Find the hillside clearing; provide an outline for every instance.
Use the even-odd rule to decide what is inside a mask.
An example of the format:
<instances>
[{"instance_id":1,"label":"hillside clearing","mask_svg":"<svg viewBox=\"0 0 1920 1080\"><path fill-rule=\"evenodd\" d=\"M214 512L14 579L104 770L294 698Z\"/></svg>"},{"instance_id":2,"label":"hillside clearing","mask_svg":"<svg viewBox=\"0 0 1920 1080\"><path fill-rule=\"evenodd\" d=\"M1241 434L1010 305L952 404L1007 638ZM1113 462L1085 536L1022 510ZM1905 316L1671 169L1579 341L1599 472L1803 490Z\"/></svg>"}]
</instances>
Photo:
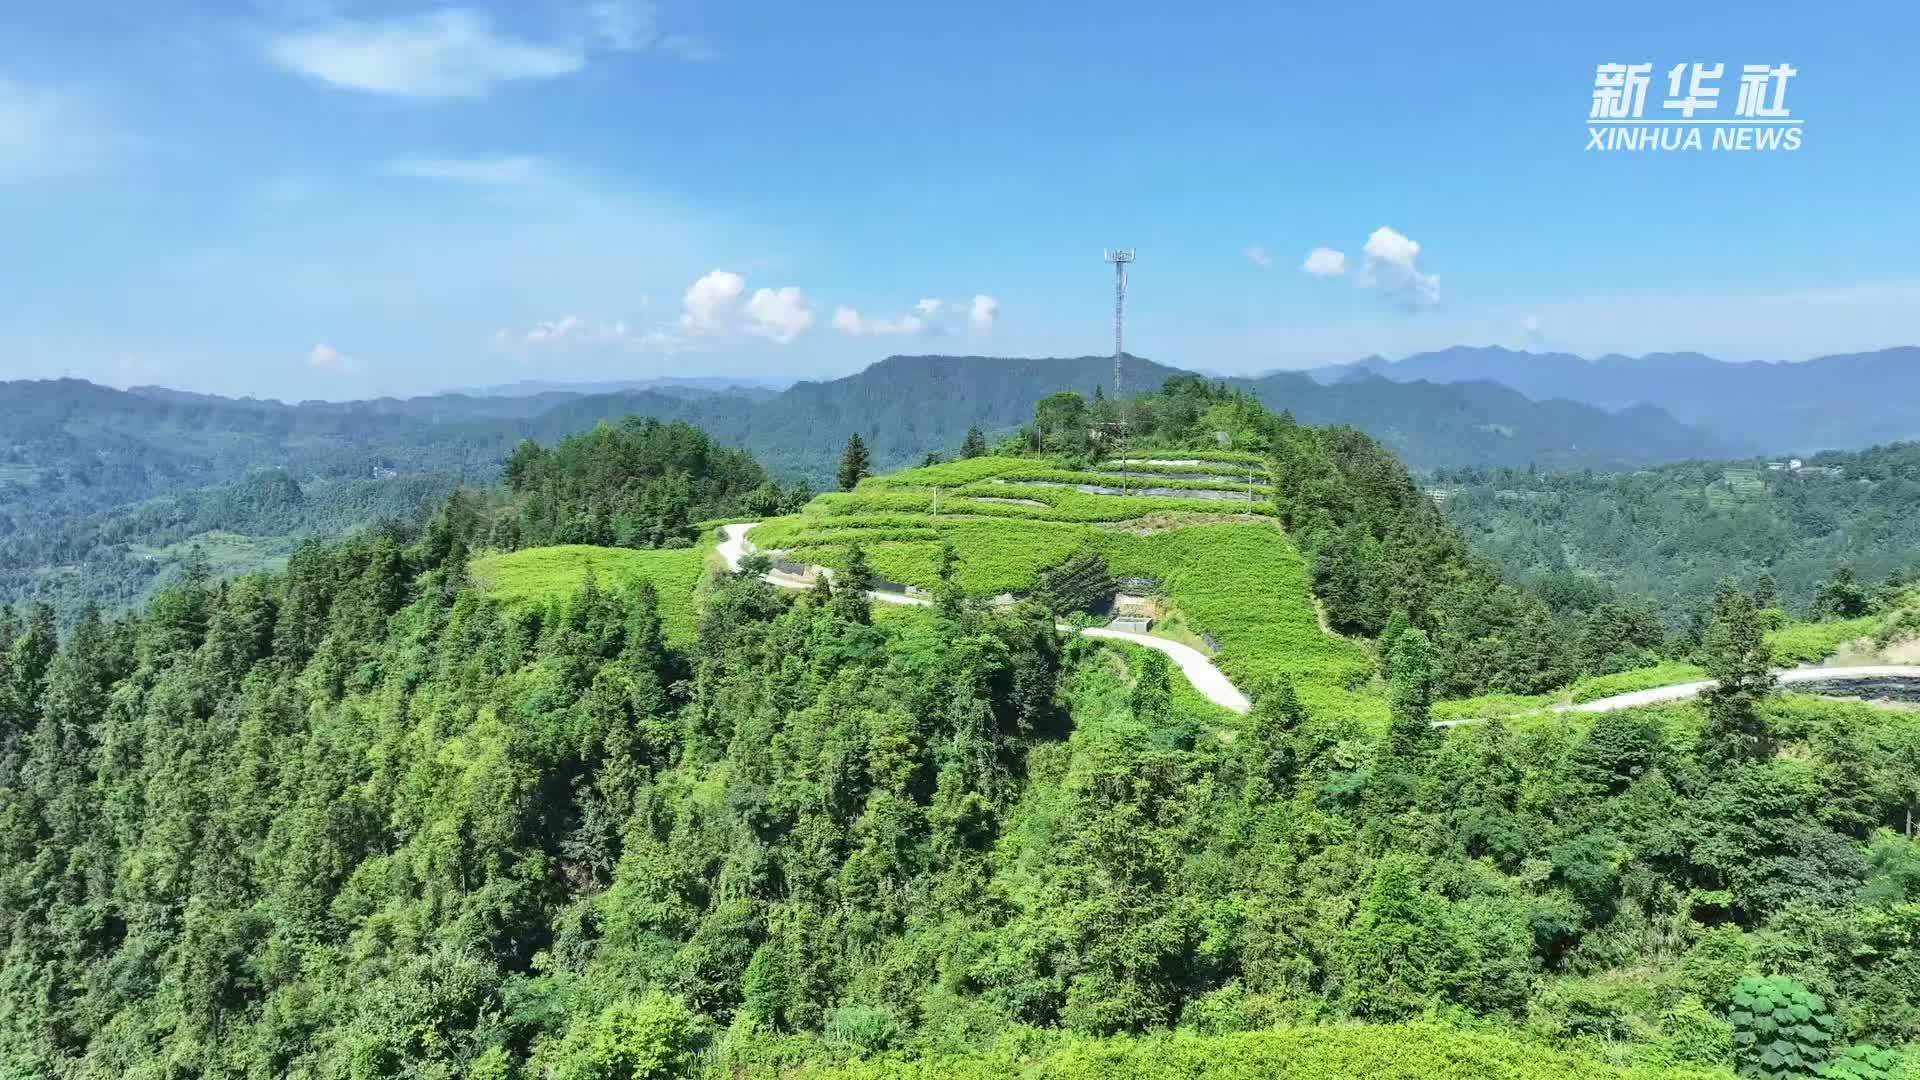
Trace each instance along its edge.
<instances>
[{"instance_id":1,"label":"hillside clearing","mask_svg":"<svg viewBox=\"0 0 1920 1080\"><path fill-rule=\"evenodd\" d=\"M599 588L617 592L629 591L643 580L652 582L658 594L662 626L669 640L681 644L691 642L697 623L698 589L712 551L711 544L693 548L642 550L584 545L562 545L480 555L471 561L469 571L480 586L509 605L566 605L592 574Z\"/></svg>"}]
</instances>

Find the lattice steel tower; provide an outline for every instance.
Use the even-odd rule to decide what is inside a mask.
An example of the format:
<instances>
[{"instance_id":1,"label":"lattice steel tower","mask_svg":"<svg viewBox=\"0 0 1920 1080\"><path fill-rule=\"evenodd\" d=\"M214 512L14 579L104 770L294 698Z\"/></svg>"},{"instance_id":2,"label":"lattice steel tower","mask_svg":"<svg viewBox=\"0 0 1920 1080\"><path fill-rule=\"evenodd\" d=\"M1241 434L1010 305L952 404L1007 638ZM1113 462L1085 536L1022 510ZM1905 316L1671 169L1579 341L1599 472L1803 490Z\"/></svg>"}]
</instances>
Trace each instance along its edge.
<instances>
[{"instance_id":1,"label":"lattice steel tower","mask_svg":"<svg viewBox=\"0 0 1920 1080\"><path fill-rule=\"evenodd\" d=\"M1109 249L1104 252L1104 259L1115 266L1114 349L1113 393L1116 408L1121 407L1123 386L1122 365L1124 353L1123 348L1123 313L1127 282L1127 266L1136 260L1134 249Z\"/></svg>"}]
</instances>

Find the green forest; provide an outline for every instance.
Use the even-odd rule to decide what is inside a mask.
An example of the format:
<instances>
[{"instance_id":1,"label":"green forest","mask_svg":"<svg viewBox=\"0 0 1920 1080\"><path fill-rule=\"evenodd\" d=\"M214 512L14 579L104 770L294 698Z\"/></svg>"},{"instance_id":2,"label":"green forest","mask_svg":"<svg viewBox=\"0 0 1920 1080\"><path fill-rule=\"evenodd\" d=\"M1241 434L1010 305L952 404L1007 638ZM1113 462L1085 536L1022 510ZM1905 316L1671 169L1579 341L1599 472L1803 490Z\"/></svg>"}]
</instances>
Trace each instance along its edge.
<instances>
[{"instance_id":1,"label":"green forest","mask_svg":"<svg viewBox=\"0 0 1920 1080\"><path fill-rule=\"evenodd\" d=\"M1804 459L1698 462L1645 468L1628 473L1564 472L1524 469L1437 471L1429 481L1451 520L1476 551L1499 563L1508 575L1576 589L1581 581L1602 580L1631 596L1659 600L1677 620L1702 607L1723 578L1776 589L1790 610L1803 611L1816 600L1821 583L1842 569L1862 581L1878 581L1920 565L1920 443L1900 443L1854 452L1827 452Z\"/></svg>"},{"instance_id":2,"label":"green forest","mask_svg":"<svg viewBox=\"0 0 1920 1080\"><path fill-rule=\"evenodd\" d=\"M1920 1031L1920 713L1781 693L1772 678L1780 596L1738 579L1707 592L1691 631L1671 631L1630 597L1505 578L1451 528L1407 469L1368 436L1271 413L1249 394L1193 378L1125 403L1051 397L998 448L978 435L916 482L848 474L848 492L811 499L690 427L632 420L512 453L501 489L448 495L426 517L299 543L283 567L223 580L196 566L125 615L84 607L66 628L39 602L0 614L0 1075L80 1078L1225 1077L1902 1077ZM1263 673L1244 717L1201 701L1161 654L1061 633L1046 595L1000 604L963 584L993 549L941 541L928 606L874 604L863 591L867 542L849 536L837 582L784 591L712 554L718 521L846 510L881 553L874 513L924 521L959 475L1012 480L959 523L1113 531L1116 552L1161 537L1264 537L1287 582L1218 597L1193 579L1195 612L1294 604L1325 619L1304 669L1291 642L1234 670ZM1434 727L1437 700L1473 692L1538 693L1592 672L1685 655L1719 682L1701 700L1601 714L1544 714ZM1116 459L1142 490L1204 491L1181 470L1264 470L1231 493L1254 507L1234 514L1177 494L1149 515L1105 521L1071 485ZM1853 579L1825 580L1822 603L1867 613L1889 599ZM557 595L527 580L564 564L578 584Z\"/></svg>"}]
</instances>

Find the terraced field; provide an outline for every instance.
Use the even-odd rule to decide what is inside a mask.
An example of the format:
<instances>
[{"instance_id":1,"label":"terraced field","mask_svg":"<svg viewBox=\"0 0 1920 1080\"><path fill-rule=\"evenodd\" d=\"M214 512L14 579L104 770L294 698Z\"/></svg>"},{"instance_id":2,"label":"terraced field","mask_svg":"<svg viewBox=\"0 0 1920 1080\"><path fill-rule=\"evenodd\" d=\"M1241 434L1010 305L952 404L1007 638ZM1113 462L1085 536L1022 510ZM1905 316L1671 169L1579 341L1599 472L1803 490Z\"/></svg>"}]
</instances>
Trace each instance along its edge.
<instances>
[{"instance_id":1,"label":"terraced field","mask_svg":"<svg viewBox=\"0 0 1920 1080\"><path fill-rule=\"evenodd\" d=\"M1235 684L1254 693L1275 675L1291 676L1308 702L1371 715L1382 710L1376 695L1353 693L1370 681L1374 669L1364 647L1322 632L1313 603L1306 560L1271 519L1271 477L1253 454L1184 452L1162 458L1132 457L1077 470L1042 458L984 457L912 469L864 481L855 491L820 496L798 515L768 520L751 531L755 547L799 562L843 568L850 545L859 544L875 574L905 585L936 585L941 545L951 542L961 556L956 580L969 595L987 598L1030 591L1042 570L1059 565L1084 547L1101 551L1115 576L1148 579L1168 610L1156 630L1208 652Z\"/></svg>"}]
</instances>

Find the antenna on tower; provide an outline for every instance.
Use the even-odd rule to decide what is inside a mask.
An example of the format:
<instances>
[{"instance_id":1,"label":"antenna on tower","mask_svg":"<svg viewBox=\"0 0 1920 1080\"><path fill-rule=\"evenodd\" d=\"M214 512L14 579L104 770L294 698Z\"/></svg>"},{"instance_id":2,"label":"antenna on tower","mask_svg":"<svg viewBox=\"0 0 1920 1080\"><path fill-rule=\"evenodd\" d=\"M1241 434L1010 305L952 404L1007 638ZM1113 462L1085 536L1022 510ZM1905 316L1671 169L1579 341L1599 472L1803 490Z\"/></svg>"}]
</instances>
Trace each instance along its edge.
<instances>
[{"instance_id":1,"label":"antenna on tower","mask_svg":"<svg viewBox=\"0 0 1920 1080\"><path fill-rule=\"evenodd\" d=\"M1116 408L1121 406L1123 386L1122 363L1124 354L1123 343L1123 313L1127 282L1127 266L1135 261L1135 249L1107 249L1104 253L1104 260L1115 265L1114 343L1114 361L1113 392Z\"/></svg>"}]
</instances>

